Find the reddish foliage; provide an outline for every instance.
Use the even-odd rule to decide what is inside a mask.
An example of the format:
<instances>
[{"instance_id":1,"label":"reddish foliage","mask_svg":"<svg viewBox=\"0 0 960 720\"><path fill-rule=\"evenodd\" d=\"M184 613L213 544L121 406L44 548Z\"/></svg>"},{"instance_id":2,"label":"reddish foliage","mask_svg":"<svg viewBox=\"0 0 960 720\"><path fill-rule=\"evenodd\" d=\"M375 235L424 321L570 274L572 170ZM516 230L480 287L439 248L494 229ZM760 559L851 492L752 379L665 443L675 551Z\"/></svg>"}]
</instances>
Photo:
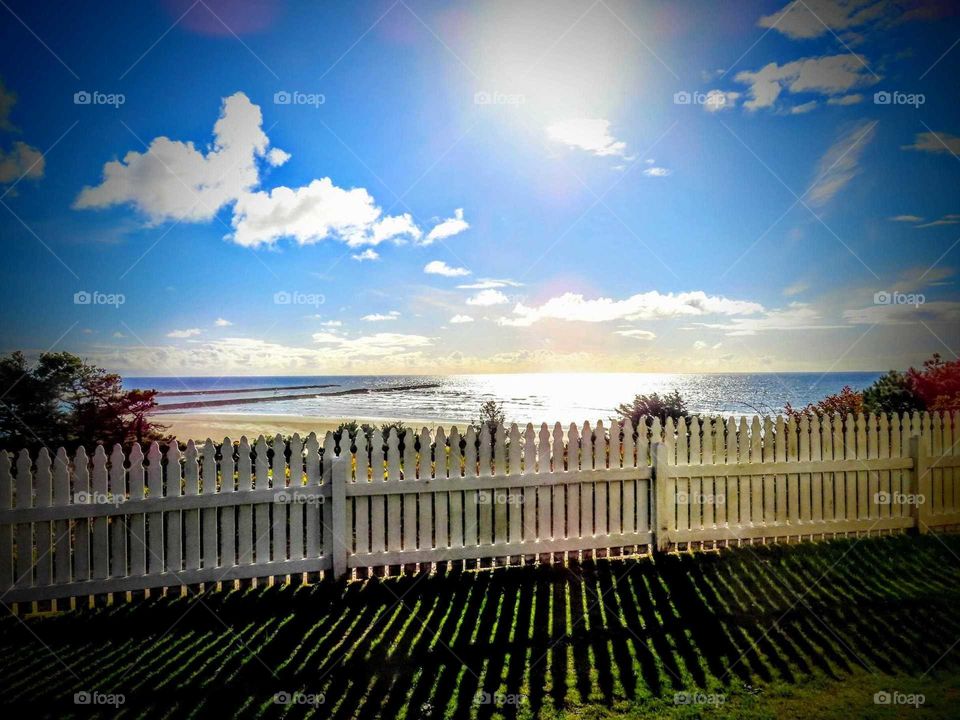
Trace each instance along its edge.
<instances>
[{"instance_id":1,"label":"reddish foliage","mask_svg":"<svg viewBox=\"0 0 960 720\"><path fill-rule=\"evenodd\" d=\"M839 414L845 417L848 413L857 414L863 410L863 398L862 393L855 391L849 386L845 386L838 394L830 395L815 403L811 403L801 409L795 409L788 402L784 409L784 413L789 417L793 417L798 420L804 415L814 414L819 416Z\"/></svg>"},{"instance_id":2,"label":"reddish foliage","mask_svg":"<svg viewBox=\"0 0 960 720\"><path fill-rule=\"evenodd\" d=\"M934 354L932 358L924 362L922 371L911 367L907 372L907 377L912 390L923 402L925 408L932 411L951 412L960 410L960 359L950 362L943 361L939 354Z\"/></svg>"}]
</instances>

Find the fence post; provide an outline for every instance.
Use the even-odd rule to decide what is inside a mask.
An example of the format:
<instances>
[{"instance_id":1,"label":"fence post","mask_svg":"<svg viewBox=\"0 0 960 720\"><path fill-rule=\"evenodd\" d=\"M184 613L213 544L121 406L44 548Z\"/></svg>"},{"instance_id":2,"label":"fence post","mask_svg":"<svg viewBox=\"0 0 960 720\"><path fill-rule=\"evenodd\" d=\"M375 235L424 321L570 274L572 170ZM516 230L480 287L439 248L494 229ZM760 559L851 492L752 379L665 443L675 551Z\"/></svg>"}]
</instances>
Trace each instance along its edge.
<instances>
[{"instance_id":1,"label":"fence post","mask_svg":"<svg viewBox=\"0 0 960 720\"><path fill-rule=\"evenodd\" d=\"M911 515L914 520L915 527L920 534L928 534L931 509L929 505L932 497L932 480L930 472L930 459L926 451L923 436L915 436L910 437L910 450L913 461L914 473L911 493L914 497L914 502L911 508Z\"/></svg>"},{"instance_id":2,"label":"fence post","mask_svg":"<svg viewBox=\"0 0 960 720\"><path fill-rule=\"evenodd\" d=\"M654 530L656 547L658 552L666 551L669 546L669 539L670 499L668 495L669 478L670 474L666 444L658 441L654 443L653 454L653 489L655 498L654 507Z\"/></svg>"},{"instance_id":3,"label":"fence post","mask_svg":"<svg viewBox=\"0 0 960 720\"><path fill-rule=\"evenodd\" d=\"M345 535L346 527L346 503L345 496L347 476L351 469L351 461L348 449L344 454L333 459L331 471L331 498L332 502L331 515L331 549L334 578L339 579L345 576L347 572L347 548Z\"/></svg>"}]
</instances>

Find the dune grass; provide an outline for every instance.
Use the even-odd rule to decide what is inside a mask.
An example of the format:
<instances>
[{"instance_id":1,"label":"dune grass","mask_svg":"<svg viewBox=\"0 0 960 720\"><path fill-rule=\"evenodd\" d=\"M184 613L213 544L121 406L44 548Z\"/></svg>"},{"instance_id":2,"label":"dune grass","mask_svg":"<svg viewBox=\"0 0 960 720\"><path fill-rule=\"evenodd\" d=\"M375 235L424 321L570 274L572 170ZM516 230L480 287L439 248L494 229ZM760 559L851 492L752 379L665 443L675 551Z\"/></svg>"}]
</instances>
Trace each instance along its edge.
<instances>
[{"instance_id":1,"label":"dune grass","mask_svg":"<svg viewBox=\"0 0 960 720\"><path fill-rule=\"evenodd\" d=\"M33 715L116 715L113 707L75 706L74 693L86 691L123 695L122 716L325 717L764 718L956 717L960 702L960 582L960 537L926 536L837 541L805 545L752 547L707 554L596 561L568 568L539 566L476 572L460 571L361 582L265 587L145 600L22 620L9 615L0 622L0 673L3 701ZM921 707L874 704L876 692L924 695ZM297 694L294 705L274 703L277 692Z\"/></svg>"}]
</instances>

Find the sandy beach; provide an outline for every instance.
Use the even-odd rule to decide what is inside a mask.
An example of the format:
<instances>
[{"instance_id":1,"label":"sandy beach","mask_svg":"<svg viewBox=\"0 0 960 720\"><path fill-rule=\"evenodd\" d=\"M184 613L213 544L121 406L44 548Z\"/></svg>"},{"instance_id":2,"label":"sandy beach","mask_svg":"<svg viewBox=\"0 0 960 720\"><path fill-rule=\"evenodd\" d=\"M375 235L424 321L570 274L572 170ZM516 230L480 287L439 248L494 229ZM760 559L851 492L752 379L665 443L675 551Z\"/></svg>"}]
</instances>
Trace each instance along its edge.
<instances>
[{"instance_id":1,"label":"sandy beach","mask_svg":"<svg viewBox=\"0 0 960 720\"><path fill-rule=\"evenodd\" d=\"M153 413L151 420L167 427L167 431L181 441L213 439L219 441L226 437L236 440L245 435L250 439L261 434L265 436L299 434L303 437L314 431L319 436L336 429L345 420L341 418L309 417L293 415L230 413L172 413ZM405 420L404 424L419 431L423 426L433 430L438 427L448 428L454 424L462 429L467 424L463 421ZM375 425L391 421L391 418L349 418Z\"/></svg>"}]
</instances>

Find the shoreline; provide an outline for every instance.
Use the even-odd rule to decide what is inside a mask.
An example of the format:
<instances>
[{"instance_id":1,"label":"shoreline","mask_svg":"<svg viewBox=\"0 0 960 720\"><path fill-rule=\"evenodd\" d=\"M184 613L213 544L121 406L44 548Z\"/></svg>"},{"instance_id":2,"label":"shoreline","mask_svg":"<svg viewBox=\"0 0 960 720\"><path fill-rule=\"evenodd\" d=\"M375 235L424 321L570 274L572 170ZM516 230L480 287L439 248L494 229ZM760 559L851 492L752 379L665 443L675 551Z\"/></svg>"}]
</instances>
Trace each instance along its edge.
<instances>
[{"instance_id":1,"label":"shoreline","mask_svg":"<svg viewBox=\"0 0 960 720\"><path fill-rule=\"evenodd\" d=\"M241 413L162 413L151 413L150 420L166 427L165 431L182 441L204 441L209 438L218 442L227 436L232 440L239 440L244 434L250 441L262 434L267 436L300 434L302 438L314 431L321 440L326 432L335 430L341 423L353 421L378 425L387 422L395 422L398 418L366 417L316 417L297 415ZM443 420L403 419L403 424L419 432L424 426L432 431L439 427L446 429L454 425L464 428L467 423L462 420Z\"/></svg>"}]
</instances>

